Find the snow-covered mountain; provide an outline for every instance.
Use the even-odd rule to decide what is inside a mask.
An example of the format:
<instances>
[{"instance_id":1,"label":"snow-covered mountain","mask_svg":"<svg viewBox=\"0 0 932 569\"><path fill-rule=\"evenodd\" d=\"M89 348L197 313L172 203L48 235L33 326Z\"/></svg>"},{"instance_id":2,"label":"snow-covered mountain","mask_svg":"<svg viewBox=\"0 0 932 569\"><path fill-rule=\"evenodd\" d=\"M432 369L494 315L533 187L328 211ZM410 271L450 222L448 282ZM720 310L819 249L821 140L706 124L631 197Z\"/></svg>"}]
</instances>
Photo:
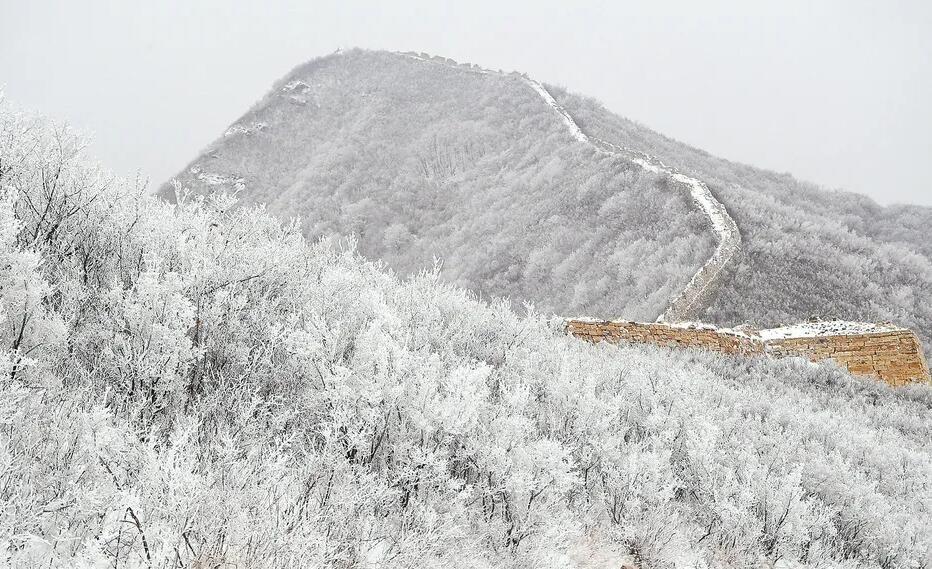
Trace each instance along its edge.
<instances>
[{"instance_id":1,"label":"snow-covered mountain","mask_svg":"<svg viewBox=\"0 0 932 569\"><path fill-rule=\"evenodd\" d=\"M361 252L406 276L442 259L444 279L483 294L530 301L547 313L647 320L666 314L668 319L695 318L726 325L774 326L811 317L894 322L915 329L928 348L932 339L932 245L924 229L932 220L932 209L912 206L880 207L863 196L823 190L792 178L715 158L613 114L594 101L513 73L501 73L426 55L351 50L312 61L293 70L176 177L180 185L199 193L238 188L244 204L264 204L280 218L300 217L306 236L356 235ZM696 190L703 189L724 216L711 218ZM699 282L675 310L670 305L689 288L691 279ZM733 239L723 238L722 220L727 218ZM172 198L175 190L166 184L160 194Z\"/></svg>"},{"instance_id":2,"label":"snow-covered mountain","mask_svg":"<svg viewBox=\"0 0 932 569\"><path fill-rule=\"evenodd\" d=\"M401 275L412 274L442 259L444 279L486 295L532 301L541 311L566 315L596 313L650 320L656 319L715 251L717 239L706 213L697 207L689 190L655 169L646 169L633 157L607 151L579 138L525 77L393 53L354 50L312 61L284 77L269 94L178 175L179 183L200 193L242 187L240 197L245 204L264 204L281 219L300 215L305 234L312 238L330 234L357 236L359 250L369 258L382 260ZM173 188L165 187L162 195L172 196Z\"/></svg>"},{"instance_id":3,"label":"snow-covered mountain","mask_svg":"<svg viewBox=\"0 0 932 569\"><path fill-rule=\"evenodd\" d=\"M752 359L641 346L591 345L567 336L561 324L538 313L517 313L507 302L487 302L427 271L403 280L337 243L307 243L296 226L284 226L260 206L242 207L223 195L171 205L107 174L82 153L87 144L70 130L0 104L0 499L0 565L14 567L415 567L512 568L820 567L913 569L931 564L932 386L897 388L801 360Z\"/></svg>"},{"instance_id":4,"label":"snow-covered mountain","mask_svg":"<svg viewBox=\"0 0 932 569\"><path fill-rule=\"evenodd\" d=\"M912 205L881 206L859 194L821 188L792 177L717 158L612 113L596 101L554 88L552 94L587 134L620 145L637 148L681 172L704 181L736 222L743 241L734 261L732 274L726 279L702 317L707 321L730 325L748 323L762 327L797 322L814 315L827 319L874 321L892 321L915 330L923 341L927 355L932 355L932 251L932 239L927 229L932 226L932 208Z\"/></svg>"}]
</instances>

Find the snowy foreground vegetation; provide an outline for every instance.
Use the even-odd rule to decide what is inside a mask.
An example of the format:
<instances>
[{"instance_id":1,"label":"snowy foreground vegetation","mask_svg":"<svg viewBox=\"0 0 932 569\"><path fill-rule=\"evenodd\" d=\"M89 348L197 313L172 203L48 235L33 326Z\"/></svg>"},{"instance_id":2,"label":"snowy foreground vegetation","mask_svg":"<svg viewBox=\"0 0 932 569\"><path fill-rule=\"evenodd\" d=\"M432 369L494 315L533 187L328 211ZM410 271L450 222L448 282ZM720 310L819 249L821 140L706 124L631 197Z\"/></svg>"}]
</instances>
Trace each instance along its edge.
<instances>
[{"instance_id":1,"label":"snowy foreground vegetation","mask_svg":"<svg viewBox=\"0 0 932 569\"><path fill-rule=\"evenodd\" d=\"M932 563L932 392L928 387L892 388L802 361L745 360L657 349L590 345L565 336L559 322L503 302L482 302L428 272L401 280L337 242L306 243L297 226L283 226L260 208L236 207L223 195L168 205L86 163L71 131L0 108L0 289L3 345L0 402L0 564L21 567L619 567L624 558L642 567L756 567L787 563L815 567L929 567Z\"/></svg>"}]
</instances>

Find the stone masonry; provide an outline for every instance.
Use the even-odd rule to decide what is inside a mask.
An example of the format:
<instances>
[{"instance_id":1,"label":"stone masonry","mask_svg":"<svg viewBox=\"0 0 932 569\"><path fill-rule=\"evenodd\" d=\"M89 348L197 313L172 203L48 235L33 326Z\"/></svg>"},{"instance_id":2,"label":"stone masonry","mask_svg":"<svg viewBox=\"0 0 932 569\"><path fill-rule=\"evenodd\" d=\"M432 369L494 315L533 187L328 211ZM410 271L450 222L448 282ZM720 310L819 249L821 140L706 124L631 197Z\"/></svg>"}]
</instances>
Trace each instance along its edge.
<instances>
[{"instance_id":1,"label":"stone masonry","mask_svg":"<svg viewBox=\"0 0 932 569\"><path fill-rule=\"evenodd\" d=\"M873 328L866 324L863 332L838 334L806 335L783 337L767 332L721 329L699 324L673 324L586 320L567 320L566 329L569 334L591 342L621 342L642 343L674 348L697 348L733 355L783 357L804 357L814 362L829 359L846 368L853 374L875 377L895 386L918 382L932 382L920 343L914 332L889 326Z\"/></svg>"},{"instance_id":2,"label":"stone masonry","mask_svg":"<svg viewBox=\"0 0 932 569\"><path fill-rule=\"evenodd\" d=\"M892 385L897 386L919 381L930 382L930 373L924 357L921 345L915 334L907 329L868 334L793 338L766 341L766 353L778 357L797 356L806 357L812 361L830 359L846 368L853 374L877 377Z\"/></svg>"},{"instance_id":3,"label":"stone masonry","mask_svg":"<svg viewBox=\"0 0 932 569\"><path fill-rule=\"evenodd\" d=\"M675 348L702 348L728 354L741 354L746 355L763 354L764 350L763 343L751 336L701 325L687 326L678 326L660 323L645 323L613 321L568 320L567 331L574 336L594 342L607 341L613 343L623 342L643 343Z\"/></svg>"}]
</instances>

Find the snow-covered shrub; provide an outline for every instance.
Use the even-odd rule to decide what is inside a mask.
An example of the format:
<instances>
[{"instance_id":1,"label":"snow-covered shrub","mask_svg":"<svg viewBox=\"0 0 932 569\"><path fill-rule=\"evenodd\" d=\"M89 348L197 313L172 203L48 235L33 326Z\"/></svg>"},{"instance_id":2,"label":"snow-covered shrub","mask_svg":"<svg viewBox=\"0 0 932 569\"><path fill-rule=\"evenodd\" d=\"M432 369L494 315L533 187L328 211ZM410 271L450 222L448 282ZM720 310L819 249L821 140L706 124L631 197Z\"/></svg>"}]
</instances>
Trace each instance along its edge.
<instances>
[{"instance_id":1,"label":"snow-covered shrub","mask_svg":"<svg viewBox=\"0 0 932 569\"><path fill-rule=\"evenodd\" d=\"M402 280L361 257L346 243L306 243L295 226L281 226L260 208L235 207L228 198L190 198L172 207L116 182L87 190L87 205L49 238L33 239L37 222L23 201L41 191L41 177L29 169L60 163L68 180L89 180L79 153L64 161L49 142L21 150L22 133L5 130L0 185L19 184L0 210L4 325L31 319L28 373L14 372L25 344L14 344L20 328L4 330L0 375L0 563L21 567L304 567L573 567L632 559L642 567L752 567L783 560L814 567L922 567L931 564L932 394L926 386L900 390L850 377L836 368L794 361L747 360L645 347L592 346L563 335L559 322L501 300L484 301L441 280L435 268ZM27 155L7 169L7 147ZM20 121L4 106L2 126Z\"/></svg>"}]
</instances>

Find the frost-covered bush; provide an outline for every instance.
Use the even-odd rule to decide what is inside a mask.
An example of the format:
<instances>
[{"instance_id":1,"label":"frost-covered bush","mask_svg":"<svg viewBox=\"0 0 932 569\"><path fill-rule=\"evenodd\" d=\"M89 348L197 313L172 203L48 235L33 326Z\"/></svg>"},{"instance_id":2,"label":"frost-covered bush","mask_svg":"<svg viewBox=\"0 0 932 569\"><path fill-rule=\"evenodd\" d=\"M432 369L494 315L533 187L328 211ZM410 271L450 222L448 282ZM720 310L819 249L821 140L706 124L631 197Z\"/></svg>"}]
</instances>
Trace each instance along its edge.
<instances>
[{"instance_id":1,"label":"frost-covered bush","mask_svg":"<svg viewBox=\"0 0 932 569\"><path fill-rule=\"evenodd\" d=\"M17 567L584 567L630 559L642 567L754 567L786 560L813 567L920 567L932 564L932 470L932 392L926 386L900 390L799 361L745 360L648 348L592 346L564 336L559 322L501 301L482 302L428 270L403 281L338 242L305 243L297 226L282 226L260 208L235 207L227 197L185 199L171 207L113 179L99 185L81 155L48 150L80 146L72 133L2 108L0 150L3 355L0 359L0 562ZM46 193L45 172L62 171L62 192ZM32 208L43 200L51 205L45 218ZM50 232L62 214L79 209Z\"/></svg>"}]
</instances>

